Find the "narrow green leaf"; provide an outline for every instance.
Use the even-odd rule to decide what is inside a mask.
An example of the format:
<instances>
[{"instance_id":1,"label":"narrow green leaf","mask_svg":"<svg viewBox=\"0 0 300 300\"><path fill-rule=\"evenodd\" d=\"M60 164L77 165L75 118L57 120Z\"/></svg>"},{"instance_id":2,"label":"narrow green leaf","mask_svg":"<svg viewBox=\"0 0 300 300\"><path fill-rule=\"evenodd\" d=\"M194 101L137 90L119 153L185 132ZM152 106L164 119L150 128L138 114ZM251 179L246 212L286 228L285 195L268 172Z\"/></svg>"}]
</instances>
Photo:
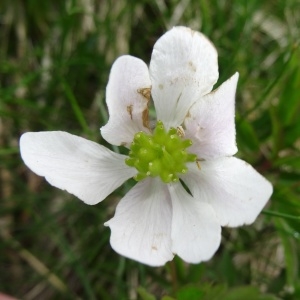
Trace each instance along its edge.
<instances>
[{"instance_id":1,"label":"narrow green leaf","mask_svg":"<svg viewBox=\"0 0 300 300\"><path fill-rule=\"evenodd\" d=\"M90 130L88 126L84 116L81 110L77 100L72 91L69 85L64 81L62 81L62 86L67 98L68 99L70 103L74 113L79 123L84 131L87 135L90 135Z\"/></svg>"},{"instance_id":2,"label":"narrow green leaf","mask_svg":"<svg viewBox=\"0 0 300 300\"><path fill-rule=\"evenodd\" d=\"M237 118L237 129L236 127L237 133L237 137L239 146L247 148L253 151L258 151L259 149L259 142L256 135L255 131L252 125L246 120L241 120Z\"/></svg>"},{"instance_id":3,"label":"narrow green leaf","mask_svg":"<svg viewBox=\"0 0 300 300\"><path fill-rule=\"evenodd\" d=\"M148 292L147 292L145 288L140 286L140 287L137 288L138 295L140 296L142 300L156 300L156 297Z\"/></svg>"},{"instance_id":4,"label":"narrow green leaf","mask_svg":"<svg viewBox=\"0 0 300 300\"><path fill-rule=\"evenodd\" d=\"M266 215L268 215L281 218L285 219L296 220L300 221L300 216L296 216L283 213L267 210L263 210L262 214L263 212Z\"/></svg>"},{"instance_id":5,"label":"narrow green leaf","mask_svg":"<svg viewBox=\"0 0 300 300\"><path fill-rule=\"evenodd\" d=\"M287 286L289 290L294 291L296 287L296 283L298 282L299 270L299 264L297 247L295 243L295 239L290 235L289 235L285 232L289 231L289 226L284 219L277 219L276 218L275 223L280 230L278 231L281 239L284 250L285 261L286 271L286 278Z\"/></svg>"}]
</instances>

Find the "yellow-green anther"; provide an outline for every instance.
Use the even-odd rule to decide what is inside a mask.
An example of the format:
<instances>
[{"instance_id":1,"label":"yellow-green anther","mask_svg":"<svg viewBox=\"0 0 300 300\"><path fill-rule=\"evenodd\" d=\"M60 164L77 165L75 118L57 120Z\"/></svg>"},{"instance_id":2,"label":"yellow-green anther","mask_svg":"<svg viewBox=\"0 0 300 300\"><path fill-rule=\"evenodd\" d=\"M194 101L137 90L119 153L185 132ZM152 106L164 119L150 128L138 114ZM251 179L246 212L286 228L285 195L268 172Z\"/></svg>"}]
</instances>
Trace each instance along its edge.
<instances>
[{"instance_id":1,"label":"yellow-green anther","mask_svg":"<svg viewBox=\"0 0 300 300\"><path fill-rule=\"evenodd\" d=\"M135 136L130 148L129 157L124 161L128 166L136 168L138 172L134 179L140 181L147 177L154 177L159 176L164 183L175 182L179 180L178 174L185 174L188 170L185 163L196 161L197 156L186 151L186 149L192 145L191 139L184 139L178 135L176 128L170 128L167 133L162 122L158 121L152 135L142 132L138 132Z\"/></svg>"}]
</instances>

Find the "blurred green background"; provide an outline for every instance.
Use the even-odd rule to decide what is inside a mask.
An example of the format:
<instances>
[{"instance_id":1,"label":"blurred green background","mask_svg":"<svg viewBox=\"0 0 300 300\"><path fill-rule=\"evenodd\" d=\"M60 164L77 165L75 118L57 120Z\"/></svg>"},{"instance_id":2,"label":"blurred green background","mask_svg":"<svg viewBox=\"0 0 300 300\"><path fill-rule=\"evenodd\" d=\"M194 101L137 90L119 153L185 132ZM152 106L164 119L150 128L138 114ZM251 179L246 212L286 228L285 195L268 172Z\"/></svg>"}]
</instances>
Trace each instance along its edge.
<instances>
[{"instance_id":1,"label":"blurred green background","mask_svg":"<svg viewBox=\"0 0 300 300\"><path fill-rule=\"evenodd\" d=\"M234 0L181 0L108 1L86 0L49 1L31 0L1 0L0 5L0 243L0 292L22 299L170 299L189 300L214 299L237 300L300 299L299 261L300 255L300 0ZM102 225L113 215L116 204L128 189L128 185L119 189L97 206L87 206L74 197L51 186L30 171L20 159L18 141L21 134L28 131L62 130L88 138L108 146L100 136L99 129L107 120L105 89L112 63L121 54L130 54L141 58L148 63L154 43L165 31L175 25L184 25L205 33L215 45L219 54L220 79L217 86L238 70L240 76L236 101L237 140L239 149L238 156L250 163L274 184L274 193L267 207L254 224L236 229L224 229L222 244L216 255L208 262L195 265L187 264L177 258L162 268L151 268L120 256L111 249L109 242L110 230Z\"/></svg>"}]
</instances>

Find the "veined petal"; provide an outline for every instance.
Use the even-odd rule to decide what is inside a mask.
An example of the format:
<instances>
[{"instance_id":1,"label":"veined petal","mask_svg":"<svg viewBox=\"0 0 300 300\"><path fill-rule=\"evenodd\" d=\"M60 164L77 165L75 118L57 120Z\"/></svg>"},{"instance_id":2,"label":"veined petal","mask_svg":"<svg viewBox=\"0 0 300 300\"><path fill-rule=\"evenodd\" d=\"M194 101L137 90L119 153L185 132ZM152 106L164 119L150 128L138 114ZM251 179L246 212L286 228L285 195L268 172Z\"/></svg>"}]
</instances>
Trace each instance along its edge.
<instances>
[{"instance_id":1,"label":"veined petal","mask_svg":"<svg viewBox=\"0 0 300 300\"><path fill-rule=\"evenodd\" d=\"M160 38L154 46L150 64L150 74L152 85L152 95L157 114L157 119L162 121L167 129L181 125L191 105L198 99L205 94L211 91L218 78L218 73L217 52L212 43L202 34L185 27L174 27Z\"/></svg>"},{"instance_id":2,"label":"veined petal","mask_svg":"<svg viewBox=\"0 0 300 300\"><path fill-rule=\"evenodd\" d=\"M209 204L204 202L198 201L189 195L180 184L170 184L169 186L172 202L173 211L172 226L172 231L171 235L172 239L172 251L189 263L197 263L208 260L212 257L220 245L221 237L221 227L216 218L215 213Z\"/></svg>"},{"instance_id":3,"label":"veined petal","mask_svg":"<svg viewBox=\"0 0 300 300\"><path fill-rule=\"evenodd\" d=\"M235 114L235 94L238 77L238 72L229 79L225 82L216 90L206 95L192 106L184 122L186 129L185 133L186 137L192 140L193 144L189 149L190 152L198 155L198 158L209 159L225 156L233 156L237 151L235 135L236 135L234 118Z\"/></svg>"},{"instance_id":4,"label":"veined petal","mask_svg":"<svg viewBox=\"0 0 300 300\"><path fill-rule=\"evenodd\" d=\"M136 174L136 170L127 166L125 163L126 156L115 153L98 144L80 137L61 131L56 131L52 132L30 132L23 134L20 140L20 149L22 158L27 166L34 172L39 175L44 177L51 185L61 189L66 190L88 204L96 204L104 199L125 181Z\"/></svg>"},{"instance_id":5,"label":"veined petal","mask_svg":"<svg viewBox=\"0 0 300 300\"><path fill-rule=\"evenodd\" d=\"M196 199L210 204L213 208L221 225L224 226L234 227L253 223L269 199L273 190L272 185L251 166L244 161L234 157L227 157L209 161L204 161L200 162L201 170L194 164L189 165L189 171L186 175L182 176L182 180L186 183L193 195Z\"/></svg>"},{"instance_id":6,"label":"veined petal","mask_svg":"<svg viewBox=\"0 0 300 300\"><path fill-rule=\"evenodd\" d=\"M151 84L147 65L141 60L132 56L126 55L118 58L114 63L112 67L106 91L106 101L109 113L109 120L107 124L101 128L101 133L104 139L110 143L118 146L121 145L128 146L132 141L135 134L139 131L143 131L148 132L148 103L150 99L150 94Z\"/></svg>"},{"instance_id":7,"label":"veined petal","mask_svg":"<svg viewBox=\"0 0 300 300\"><path fill-rule=\"evenodd\" d=\"M110 242L113 249L120 254L143 263L153 266L161 266L174 257L171 251L171 203L169 194L166 185L161 182L159 178L148 178L136 184L125 196L120 202L117 207L115 216L104 225L111 227L111 235Z\"/></svg>"}]
</instances>

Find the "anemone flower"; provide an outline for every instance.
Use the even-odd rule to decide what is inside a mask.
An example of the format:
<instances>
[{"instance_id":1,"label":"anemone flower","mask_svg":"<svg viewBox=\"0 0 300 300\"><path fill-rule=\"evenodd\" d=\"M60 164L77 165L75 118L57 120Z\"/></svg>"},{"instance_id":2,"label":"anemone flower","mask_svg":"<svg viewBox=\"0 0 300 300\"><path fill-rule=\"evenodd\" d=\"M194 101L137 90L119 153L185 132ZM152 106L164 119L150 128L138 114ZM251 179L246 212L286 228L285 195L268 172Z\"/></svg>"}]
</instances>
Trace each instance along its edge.
<instances>
[{"instance_id":1,"label":"anemone flower","mask_svg":"<svg viewBox=\"0 0 300 300\"><path fill-rule=\"evenodd\" d=\"M173 259L175 253L188 263L197 263L210 259L220 246L222 226L235 227L254 222L272 194L272 185L246 162L234 157L237 151L234 120L235 94L238 78L237 72L216 90L212 89L218 78L217 52L212 43L202 34L185 27L175 27L163 35L154 45L149 68L142 60L128 55L122 56L115 61L112 67L106 91L106 101L109 112L109 121L101 130L102 136L109 144L128 147L128 156L115 153L96 143L62 131L42 132L29 132L22 135L20 142L21 155L26 165L35 173L46 178L49 183L74 195L86 203L92 205L99 203L132 176L137 182L119 202L114 217L104 224L111 229L110 243L113 249L120 254L151 266L160 266ZM151 98L154 104L157 122L149 121L148 111Z\"/></svg>"}]
</instances>

